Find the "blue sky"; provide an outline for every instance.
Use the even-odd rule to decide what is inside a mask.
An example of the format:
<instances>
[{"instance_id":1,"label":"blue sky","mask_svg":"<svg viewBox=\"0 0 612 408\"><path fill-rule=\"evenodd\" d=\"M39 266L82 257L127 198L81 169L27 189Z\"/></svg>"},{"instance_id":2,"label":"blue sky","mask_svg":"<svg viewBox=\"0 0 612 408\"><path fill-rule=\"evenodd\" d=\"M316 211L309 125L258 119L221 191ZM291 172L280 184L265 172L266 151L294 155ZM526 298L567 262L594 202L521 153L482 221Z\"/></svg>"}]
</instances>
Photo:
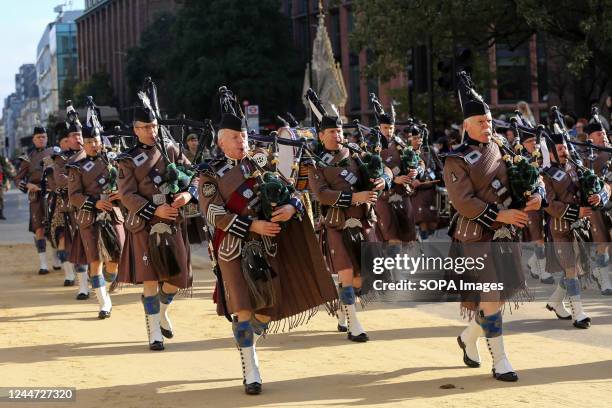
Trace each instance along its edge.
<instances>
[{"instance_id":1,"label":"blue sky","mask_svg":"<svg viewBox=\"0 0 612 408\"><path fill-rule=\"evenodd\" d=\"M36 55L36 48L47 24L55 20L56 14L53 10L56 5L70 3L64 0L0 0L1 9L0 16L0 53L1 57L0 68L0 103L3 104L4 98L14 91L14 77L18 70L19 66L25 63L35 63ZM84 0L73 0L71 9L76 10L84 8Z\"/></svg>"}]
</instances>

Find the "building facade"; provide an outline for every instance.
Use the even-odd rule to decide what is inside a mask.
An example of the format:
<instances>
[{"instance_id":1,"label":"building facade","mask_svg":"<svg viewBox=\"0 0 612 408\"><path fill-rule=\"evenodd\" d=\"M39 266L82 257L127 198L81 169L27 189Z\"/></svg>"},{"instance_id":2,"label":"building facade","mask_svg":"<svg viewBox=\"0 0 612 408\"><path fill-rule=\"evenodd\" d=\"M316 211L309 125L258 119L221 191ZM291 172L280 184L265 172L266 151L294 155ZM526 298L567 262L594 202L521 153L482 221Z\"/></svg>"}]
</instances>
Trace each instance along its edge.
<instances>
[{"instance_id":1,"label":"building facade","mask_svg":"<svg viewBox=\"0 0 612 408\"><path fill-rule=\"evenodd\" d=\"M63 109L64 103L61 99L62 92L67 81L75 82L77 78L77 51L76 46L77 30L75 19L82 14L81 10L61 12L55 20L47 25L38 45L36 66L39 94L40 122L46 125L50 115L57 117L59 112Z\"/></svg>"},{"instance_id":2,"label":"building facade","mask_svg":"<svg viewBox=\"0 0 612 408\"><path fill-rule=\"evenodd\" d=\"M332 45L335 60L340 64L348 98L344 110L344 115L349 119L358 119L364 123L371 123L373 116L373 112L369 102L369 92L375 92L385 107L392 103L388 90L407 87L407 76L402 72L388 82L382 83L374 78L366 78L363 74L368 63L368 53L364 50L356 51L349 48L349 37L353 29L353 8L350 0L332 1L327 0L322 2L326 17L325 21ZM319 0L282 0L282 12L292 19L292 32L294 43L305 65L310 61L312 53L312 42L315 37L317 18L319 12Z\"/></svg>"},{"instance_id":3,"label":"building facade","mask_svg":"<svg viewBox=\"0 0 612 408\"><path fill-rule=\"evenodd\" d=\"M20 137L25 136L23 130L25 125L20 124L23 119L33 123L39 120L38 101L38 88L36 82L36 68L34 64L23 64L15 76L15 92L7 97L4 102L3 113L4 130L7 154L11 156L17 153L21 145ZM22 110L27 104L28 110L26 118L22 118ZM30 111L31 107L36 107L36 111Z\"/></svg>"},{"instance_id":4,"label":"building facade","mask_svg":"<svg viewBox=\"0 0 612 408\"><path fill-rule=\"evenodd\" d=\"M492 109L500 113L512 113L516 108L517 102L523 100L529 103L537 121L545 115L549 105L554 102L554 96L548 89L546 45L544 39L534 34L527 42L512 50L506 45L499 43L489 48L487 53L489 68L492 76L491 87L486 93ZM340 63L348 95L348 99L344 113L350 119L358 118L365 123L371 123L373 113L368 98L370 92L376 92L385 107L392 103L388 91L392 89L404 90L408 94L409 79L406 72L400 72L388 82L383 83L375 78L365 78L363 73L370 57L365 50L357 51L349 48L349 38L353 28L353 6L350 0L333 1L325 0L322 4L326 14L326 23L332 44L336 61ZM319 8L319 0L282 0L282 12L291 18L294 42L305 65L309 60L312 53L311 46L314 39ZM438 72L433 72L434 80Z\"/></svg>"},{"instance_id":5,"label":"building facade","mask_svg":"<svg viewBox=\"0 0 612 408\"><path fill-rule=\"evenodd\" d=\"M77 44L77 48L79 56L78 69L78 77L80 81L88 80L94 74L98 72L107 72L110 76L111 85L121 114L125 117L129 107L130 99L126 75L125 76L127 50L138 45L140 40L140 35L160 12L175 12L182 2L178 0L86 0L86 8L82 16L77 19L77 29L79 33Z\"/></svg>"}]
</instances>

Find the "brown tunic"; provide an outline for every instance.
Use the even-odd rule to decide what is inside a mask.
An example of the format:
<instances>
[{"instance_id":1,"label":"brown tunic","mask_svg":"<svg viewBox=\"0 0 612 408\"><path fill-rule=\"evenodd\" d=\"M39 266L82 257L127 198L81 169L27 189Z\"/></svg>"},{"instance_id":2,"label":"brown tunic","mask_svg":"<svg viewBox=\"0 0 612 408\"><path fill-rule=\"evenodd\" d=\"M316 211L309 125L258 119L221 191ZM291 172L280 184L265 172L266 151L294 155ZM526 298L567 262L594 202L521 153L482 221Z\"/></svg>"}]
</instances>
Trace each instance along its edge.
<instances>
[{"instance_id":1,"label":"brown tunic","mask_svg":"<svg viewBox=\"0 0 612 408\"><path fill-rule=\"evenodd\" d=\"M376 203L375 208L377 219L377 227L379 235L382 241L396 240L405 241L416 241L416 232L413 208L409 194L411 190L409 186L397 184L393 183L392 189L382 192ZM391 173L391 178L400 174L401 164L401 159L397 144L393 140L389 142L388 148L381 150L380 154L383 161ZM396 203L397 210L393 209L392 203Z\"/></svg>"},{"instance_id":2,"label":"brown tunic","mask_svg":"<svg viewBox=\"0 0 612 408\"><path fill-rule=\"evenodd\" d=\"M53 154L53 147L41 149L34 148L20 158L21 162L14 182L21 187L22 191L26 188L25 185L29 183L42 187L41 184L43 177L43 172L46 166L45 159ZM42 191L37 192L32 192L28 193L29 205L30 210L29 231L34 232L40 228L44 228L45 222L44 197L42 197Z\"/></svg>"},{"instance_id":3,"label":"brown tunic","mask_svg":"<svg viewBox=\"0 0 612 408\"><path fill-rule=\"evenodd\" d=\"M410 196L414 215L414 221L416 224L427 223L432 223L438 221L438 211L436 207L436 183L426 183L418 186L411 197ZM433 171L434 170L425 166L428 161L428 153L419 151L422 161L421 167L423 170L422 174L419 178L420 181L425 182L432 182L435 178Z\"/></svg>"},{"instance_id":4,"label":"brown tunic","mask_svg":"<svg viewBox=\"0 0 612 408\"><path fill-rule=\"evenodd\" d=\"M361 225L362 234L368 242L376 242L377 238L374 230L377 220L373 204L363 203L356 205L351 204L353 193L359 191L353 186L358 184L360 175L358 165L354 159L350 157L348 148L342 148L334 153L330 152L324 153L323 160L327 159L328 167L310 167L309 172L309 185L315 197L321 204L324 217L324 230L321 235L323 251L330 269L334 273L346 269L353 269L355 276L360 274L359 265L355 265L351 260L351 256L343 241L343 229L348 227Z\"/></svg>"},{"instance_id":5,"label":"brown tunic","mask_svg":"<svg viewBox=\"0 0 612 408\"><path fill-rule=\"evenodd\" d=\"M148 243L151 227L158 223L164 223L173 227L173 233L180 270L179 274L172 276L168 279L169 283L180 288L186 288L191 287L193 279L190 261L190 249L184 234L182 214L174 221L162 219L153 215L158 204L154 202L154 196L170 202L168 197L161 192L160 187L163 187L163 177L166 171L166 164L158 148L139 144L118 157L119 174L118 185L122 203L128 212L124 225L126 232L126 239L119 267L118 282L138 284L147 281L156 281L160 280L151 263L151 255ZM189 161L183 156L179 157L179 149L173 145L167 145L169 161L182 165L189 166ZM190 185L192 192L197 193L197 179L194 177Z\"/></svg>"},{"instance_id":6,"label":"brown tunic","mask_svg":"<svg viewBox=\"0 0 612 408\"><path fill-rule=\"evenodd\" d=\"M277 301L273 306L257 310L259 313L271 316L275 321L304 312L333 301L337 298L336 290L319 249L311 222L303 208L298 194L294 193L290 203L298 210L292 219L284 223L281 233L275 237L263 237L249 230L252 221L261 217L259 213L260 201L259 190L260 180L251 176L256 169L252 159L246 158L241 161L223 158L200 166L200 206L209 224L215 228L213 246L222 277L227 312L231 314L241 310L254 310L241 265L241 252L245 243L254 240L262 242L268 263L276 274L273 283ZM218 297L220 293L216 290L217 309L220 316L224 312L222 303ZM257 155L265 157L264 152L258 151Z\"/></svg>"},{"instance_id":7,"label":"brown tunic","mask_svg":"<svg viewBox=\"0 0 612 408\"><path fill-rule=\"evenodd\" d=\"M99 249L99 233L97 219L104 212L94 207L96 203L100 198L102 194L110 194L106 191L109 181L109 170L106 163L99 157L87 157L67 165L69 176L68 188L71 205L77 209L76 219L79 235L84 247L87 261L89 263L101 260ZM113 209L110 213L110 221L117 237L119 245L123 247L125 236L123 225L123 216L119 207L114 203ZM109 261L118 263L121 258L118 257Z\"/></svg>"},{"instance_id":8,"label":"brown tunic","mask_svg":"<svg viewBox=\"0 0 612 408\"><path fill-rule=\"evenodd\" d=\"M444 170L444 179L449 198L457 212L450 230L454 241L463 245L453 245L450 256L463 256L473 258L481 257L485 254L494 254L497 248L493 247L494 233L504 225L495 221L498 211L509 206L512 201L510 196L506 164L503 161L500 149L496 143L492 141L490 143L471 145L465 143L447 155ZM525 279L521 264L520 246L512 246L512 254L501 263L496 255L484 257L484 268L480 272L468 271L460 278L483 283L504 282L504 292L492 291L488 293L476 291L461 291L463 309L474 311L480 301L503 301L511 299L519 292L523 292Z\"/></svg>"},{"instance_id":9,"label":"brown tunic","mask_svg":"<svg viewBox=\"0 0 612 408\"><path fill-rule=\"evenodd\" d=\"M573 242L574 238L571 228L572 223L578 219L580 204L580 197L578 177L575 167L572 164L568 163L561 166L554 164L544 172L544 177L548 206L544 209L549 218L547 225L553 240L553 245L558 262L563 269L571 268L575 267L576 261L573 246L567 244Z\"/></svg>"},{"instance_id":10,"label":"brown tunic","mask_svg":"<svg viewBox=\"0 0 612 408\"><path fill-rule=\"evenodd\" d=\"M607 218L601 210L596 210L594 209L590 218L592 241L596 243L611 242L610 230L611 226ZM604 168L608 171L612 170L612 169L607 169L608 163L612 158L612 154L608 152L594 150L595 159L591 161L589 158L590 155L588 151L583 154L584 165L592 168L596 175L603 176Z\"/></svg>"},{"instance_id":11,"label":"brown tunic","mask_svg":"<svg viewBox=\"0 0 612 408\"><path fill-rule=\"evenodd\" d=\"M85 158L85 153L82 149L77 151L71 150L67 150L54 156L53 176L56 187L57 199L57 208L60 213L64 214L65 234L64 233L65 243L65 247L69 250L68 259L71 263L84 265L88 263L83 243L77 229L76 216L75 208L70 203L68 192L68 184L69 178L66 166L68 162L74 162Z\"/></svg>"},{"instance_id":12,"label":"brown tunic","mask_svg":"<svg viewBox=\"0 0 612 408\"><path fill-rule=\"evenodd\" d=\"M205 220L199 209L198 203L192 202L185 205L185 223L184 227L187 233L189 244L198 244L203 242L207 239L204 231L205 227ZM183 152L186 157L191 163L195 164L195 153L186 148Z\"/></svg>"}]
</instances>

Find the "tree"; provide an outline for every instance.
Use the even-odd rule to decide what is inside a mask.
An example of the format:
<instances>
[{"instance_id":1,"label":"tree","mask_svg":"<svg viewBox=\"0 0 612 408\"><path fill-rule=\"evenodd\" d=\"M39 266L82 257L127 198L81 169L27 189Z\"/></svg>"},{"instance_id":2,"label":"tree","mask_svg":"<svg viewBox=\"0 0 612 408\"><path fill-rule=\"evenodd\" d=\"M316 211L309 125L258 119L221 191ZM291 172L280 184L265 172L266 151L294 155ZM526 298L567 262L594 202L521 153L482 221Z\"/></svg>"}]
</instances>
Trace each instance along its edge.
<instances>
[{"instance_id":1,"label":"tree","mask_svg":"<svg viewBox=\"0 0 612 408\"><path fill-rule=\"evenodd\" d=\"M86 96L92 96L97 105L106 105L110 106L114 105L114 101L113 90L110 81L110 75L106 72L98 72L93 74L89 80L79 82L74 86L73 97L72 99L75 106L79 106L81 107L85 105Z\"/></svg>"},{"instance_id":2,"label":"tree","mask_svg":"<svg viewBox=\"0 0 612 408\"><path fill-rule=\"evenodd\" d=\"M128 73L132 86L139 86L144 76L149 72L158 86L161 107L171 116L182 113L195 118L210 117L217 120L218 108L217 90L220 86L226 85L242 99L258 105L269 119L293 106L297 106L301 89L302 69L292 43L289 19L280 12L280 0L233 0L201 1L187 0L175 19L157 20L146 32L139 46L128 53Z\"/></svg>"},{"instance_id":3,"label":"tree","mask_svg":"<svg viewBox=\"0 0 612 408\"><path fill-rule=\"evenodd\" d=\"M586 105L585 100L601 95L612 74L612 45L608 40L612 34L612 9L608 0L432 0L427 1L379 0L354 0L355 28L351 41L356 48L371 48L377 57L369 67L369 71L385 79L397 73L405 65L408 52L412 47L423 43L427 34L431 35L436 59L451 55L455 47L462 46L484 51L496 43L505 43L512 49L522 44L536 33L543 34L564 56L563 70L572 75L576 83L577 105Z\"/></svg>"}]
</instances>

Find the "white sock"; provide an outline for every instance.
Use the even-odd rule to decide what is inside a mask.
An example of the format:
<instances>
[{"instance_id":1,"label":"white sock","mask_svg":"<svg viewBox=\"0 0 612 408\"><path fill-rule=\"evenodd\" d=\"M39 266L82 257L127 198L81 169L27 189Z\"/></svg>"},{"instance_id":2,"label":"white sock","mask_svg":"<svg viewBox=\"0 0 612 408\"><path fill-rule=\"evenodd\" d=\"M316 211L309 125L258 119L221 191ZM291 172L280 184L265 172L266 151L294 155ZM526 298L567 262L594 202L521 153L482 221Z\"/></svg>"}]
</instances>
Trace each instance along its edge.
<instances>
[{"instance_id":1,"label":"white sock","mask_svg":"<svg viewBox=\"0 0 612 408\"><path fill-rule=\"evenodd\" d=\"M40 269L44 269L47 270L48 268L47 260L46 256L46 252L41 252L43 253L38 253L40 261Z\"/></svg>"},{"instance_id":2,"label":"white sock","mask_svg":"<svg viewBox=\"0 0 612 408\"><path fill-rule=\"evenodd\" d=\"M353 336L357 336L365 332L360 323L357 317L356 309L354 304L350 305L343 305L344 310L347 320L348 330Z\"/></svg>"},{"instance_id":3,"label":"white sock","mask_svg":"<svg viewBox=\"0 0 612 408\"><path fill-rule=\"evenodd\" d=\"M65 275L65 280L75 281L75 273L73 264L67 261L62 263L62 267L64 271Z\"/></svg>"},{"instance_id":4,"label":"white sock","mask_svg":"<svg viewBox=\"0 0 612 408\"><path fill-rule=\"evenodd\" d=\"M110 312L112 305L111 299L106 290L106 286L102 286L94 289L99 303L100 309L102 311Z\"/></svg>"},{"instance_id":5,"label":"white sock","mask_svg":"<svg viewBox=\"0 0 612 408\"><path fill-rule=\"evenodd\" d=\"M87 272L80 272L78 273L79 277L79 292L77 293L82 293L87 294L89 293L88 276Z\"/></svg>"},{"instance_id":6,"label":"white sock","mask_svg":"<svg viewBox=\"0 0 612 408\"><path fill-rule=\"evenodd\" d=\"M56 248L52 248L53 265L54 267L58 267L61 266L61 261L60 261L58 256L58 252Z\"/></svg>"}]
</instances>

